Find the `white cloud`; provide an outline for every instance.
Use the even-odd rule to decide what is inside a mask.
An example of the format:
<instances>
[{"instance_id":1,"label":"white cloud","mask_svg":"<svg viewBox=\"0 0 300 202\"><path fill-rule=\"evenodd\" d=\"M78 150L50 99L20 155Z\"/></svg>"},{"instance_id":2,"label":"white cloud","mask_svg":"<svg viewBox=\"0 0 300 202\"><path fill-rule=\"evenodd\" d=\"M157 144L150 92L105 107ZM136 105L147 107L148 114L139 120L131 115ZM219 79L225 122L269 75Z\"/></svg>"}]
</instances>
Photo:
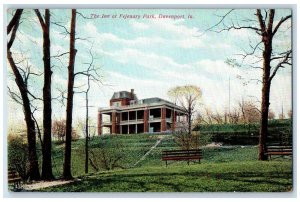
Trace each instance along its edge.
<instances>
[{"instance_id":1,"label":"white cloud","mask_svg":"<svg viewBox=\"0 0 300 202\"><path fill-rule=\"evenodd\" d=\"M140 30L144 30L149 29L150 26L144 23L139 22L135 20L132 20L128 23L135 29Z\"/></svg>"},{"instance_id":2,"label":"white cloud","mask_svg":"<svg viewBox=\"0 0 300 202\"><path fill-rule=\"evenodd\" d=\"M102 33L98 32L96 26L91 22L87 23L84 28L90 36L93 36L93 38L97 39L97 43L102 44L108 44L112 42L118 44L122 46L139 47L143 47L143 48L151 46L152 47L163 45L171 47L173 46L179 48L186 48L184 49L207 47L203 42L205 39L205 37L198 37L199 33L197 31L197 27L189 28L183 25L178 25L178 22L169 20L156 21L152 21L148 24L131 20L130 23L135 30L136 26L143 27L144 29L153 30L151 31L157 34L148 37L144 36L131 39L127 39L121 38L114 34L110 33ZM167 37L161 37L160 34L163 31ZM209 47L214 47L213 45ZM145 27L148 26L148 28Z\"/></svg>"}]
</instances>

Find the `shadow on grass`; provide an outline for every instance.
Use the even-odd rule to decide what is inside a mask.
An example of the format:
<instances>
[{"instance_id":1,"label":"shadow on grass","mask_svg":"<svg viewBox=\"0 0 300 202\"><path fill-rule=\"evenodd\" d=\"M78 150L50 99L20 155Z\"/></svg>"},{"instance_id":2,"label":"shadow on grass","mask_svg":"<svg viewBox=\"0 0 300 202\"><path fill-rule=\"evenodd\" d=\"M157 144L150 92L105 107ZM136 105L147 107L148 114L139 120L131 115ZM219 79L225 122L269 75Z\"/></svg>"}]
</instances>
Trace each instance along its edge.
<instances>
[{"instance_id":1,"label":"shadow on grass","mask_svg":"<svg viewBox=\"0 0 300 202\"><path fill-rule=\"evenodd\" d=\"M233 172L219 173L201 172L197 171L193 172L189 171L184 173L173 172L165 173L153 173L131 174L122 174L122 173L110 175L104 174L105 175L100 174L95 176L87 177L79 181L63 186L59 186L41 190L42 191L74 192L154 192L163 192L202 191L206 192L223 191L286 191L292 187L292 172L286 172L280 173L276 171L267 173L261 172L247 172L239 173Z\"/></svg>"}]
</instances>

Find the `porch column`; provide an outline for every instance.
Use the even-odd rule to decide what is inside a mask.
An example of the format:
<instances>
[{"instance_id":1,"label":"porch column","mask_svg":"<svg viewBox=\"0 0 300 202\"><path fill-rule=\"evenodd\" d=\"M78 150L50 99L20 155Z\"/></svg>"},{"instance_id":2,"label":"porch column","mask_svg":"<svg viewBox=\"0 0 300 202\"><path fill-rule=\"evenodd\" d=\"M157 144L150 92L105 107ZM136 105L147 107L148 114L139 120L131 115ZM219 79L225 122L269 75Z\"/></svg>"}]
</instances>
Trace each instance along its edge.
<instances>
[{"instance_id":1,"label":"porch column","mask_svg":"<svg viewBox=\"0 0 300 202\"><path fill-rule=\"evenodd\" d=\"M162 108L161 109L161 132L167 131L166 130L166 108L164 107Z\"/></svg>"},{"instance_id":2,"label":"porch column","mask_svg":"<svg viewBox=\"0 0 300 202\"><path fill-rule=\"evenodd\" d=\"M149 126L148 122L149 118L149 109L146 108L144 111L144 133L148 133L149 131L149 127L147 126Z\"/></svg>"},{"instance_id":3,"label":"porch column","mask_svg":"<svg viewBox=\"0 0 300 202\"><path fill-rule=\"evenodd\" d=\"M172 113L172 131L175 132L176 124L176 118L177 114L175 110L173 110Z\"/></svg>"},{"instance_id":4,"label":"porch column","mask_svg":"<svg viewBox=\"0 0 300 202\"><path fill-rule=\"evenodd\" d=\"M116 134L116 112L115 111L111 113L113 114L111 115L112 117L112 129L111 133L114 134Z\"/></svg>"},{"instance_id":5,"label":"porch column","mask_svg":"<svg viewBox=\"0 0 300 202\"><path fill-rule=\"evenodd\" d=\"M135 124L135 134L137 134L137 124Z\"/></svg>"},{"instance_id":6,"label":"porch column","mask_svg":"<svg viewBox=\"0 0 300 202\"><path fill-rule=\"evenodd\" d=\"M100 111L98 111L98 136L102 135L102 124L101 126L102 122L102 115Z\"/></svg>"}]
</instances>

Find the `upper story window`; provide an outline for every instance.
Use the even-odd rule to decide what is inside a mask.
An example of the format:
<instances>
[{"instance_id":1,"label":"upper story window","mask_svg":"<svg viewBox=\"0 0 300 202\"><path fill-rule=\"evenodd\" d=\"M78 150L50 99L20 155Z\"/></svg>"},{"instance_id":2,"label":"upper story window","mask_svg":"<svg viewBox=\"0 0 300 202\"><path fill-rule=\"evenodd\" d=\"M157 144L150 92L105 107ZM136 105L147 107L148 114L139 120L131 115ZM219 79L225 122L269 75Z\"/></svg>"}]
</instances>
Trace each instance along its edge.
<instances>
[{"instance_id":1,"label":"upper story window","mask_svg":"<svg viewBox=\"0 0 300 202\"><path fill-rule=\"evenodd\" d=\"M117 107L121 106L121 102L113 102L113 104L112 105L116 107Z\"/></svg>"},{"instance_id":2,"label":"upper story window","mask_svg":"<svg viewBox=\"0 0 300 202\"><path fill-rule=\"evenodd\" d=\"M135 100L131 100L130 103L130 105L133 105L137 102Z\"/></svg>"}]
</instances>

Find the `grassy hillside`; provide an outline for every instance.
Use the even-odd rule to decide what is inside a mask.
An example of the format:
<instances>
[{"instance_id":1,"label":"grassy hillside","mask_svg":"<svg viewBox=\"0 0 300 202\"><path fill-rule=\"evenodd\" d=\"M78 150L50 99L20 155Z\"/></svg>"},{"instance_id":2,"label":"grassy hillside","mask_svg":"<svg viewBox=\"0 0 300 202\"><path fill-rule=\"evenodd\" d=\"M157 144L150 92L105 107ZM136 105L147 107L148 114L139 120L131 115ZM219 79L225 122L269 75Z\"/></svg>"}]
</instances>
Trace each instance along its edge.
<instances>
[{"instance_id":1,"label":"grassy hillside","mask_svg":"<svg viewBox=\"0 0 300 202\"><path fill-rule=\"evenodd\" d=\"M119 161L123 168L127 169L135 167L161 166L165 166L165 163L161 161L161 156L162 150L173 149L179 149L171 135L155 135L143 134L141 135L124 135L110 136L94 137L90 142L90 156L92 152L96 154L100 152L100 148L114 149L116 147L122 147L122 160ZM233 147L211 148L207 148L203 149L203 158L200 162L204 163L236 162L245 161L255 161L257 158L257 146L231 146ZM85 142L83 138L72 143L72 172L74 176L79 176L84 174L84 167L85 157L84 146ZM59 177L62 172L64 144L55 143L53 146L53 169L55 176ZM134 165L161 137L165 137L162 141L145 159L135 166ZM89 164L89 172L94 173L98 172ZM187 162L174 162L173 165L185 165ZM105 171L102 167L97 171Z\"/></svg>"},{"instance_id":2,"label":"grassy hillside","mask_svg":"<svg viewBox=\"0 0 300 202\"><path fill-rule=\"evenodd\" d=\"M257 146L231 146L203 148L203 159L201 159L201 164L195 163L188 166L186 162L182 161L178 162L172 162L166 167L164 162L161 161L161 156L162 150L179 148L174 141L171 135L160 135L141 134L137 135L121 135L94 137L89 142L90 148L89 152L90 156L94 156L94 163L98 165L97 170L89 163L89 174L84 174L85 150L84 152L85 140L81 139L72 142L72 151L71 168L73 176L78 180L73 183L45 189L38 191L80 192L78 191L91 192L230 192L234 191L241 192L253 191L260 192L283 192L292 190L292 162L290 158L279 158L275 160L263 162L257 160L258 149ZM62 172L64 148L64 143L53 142L53 171L56 178L60 178ZM121 158L119 163L122 168L116 168L112 170L107 170L99 164L103 150L109 153L117 153ZM161 143L147 156L139 164L134 165L143 155L147 153L156 142L162 139Z\"/></svg>"}]
</instances>

